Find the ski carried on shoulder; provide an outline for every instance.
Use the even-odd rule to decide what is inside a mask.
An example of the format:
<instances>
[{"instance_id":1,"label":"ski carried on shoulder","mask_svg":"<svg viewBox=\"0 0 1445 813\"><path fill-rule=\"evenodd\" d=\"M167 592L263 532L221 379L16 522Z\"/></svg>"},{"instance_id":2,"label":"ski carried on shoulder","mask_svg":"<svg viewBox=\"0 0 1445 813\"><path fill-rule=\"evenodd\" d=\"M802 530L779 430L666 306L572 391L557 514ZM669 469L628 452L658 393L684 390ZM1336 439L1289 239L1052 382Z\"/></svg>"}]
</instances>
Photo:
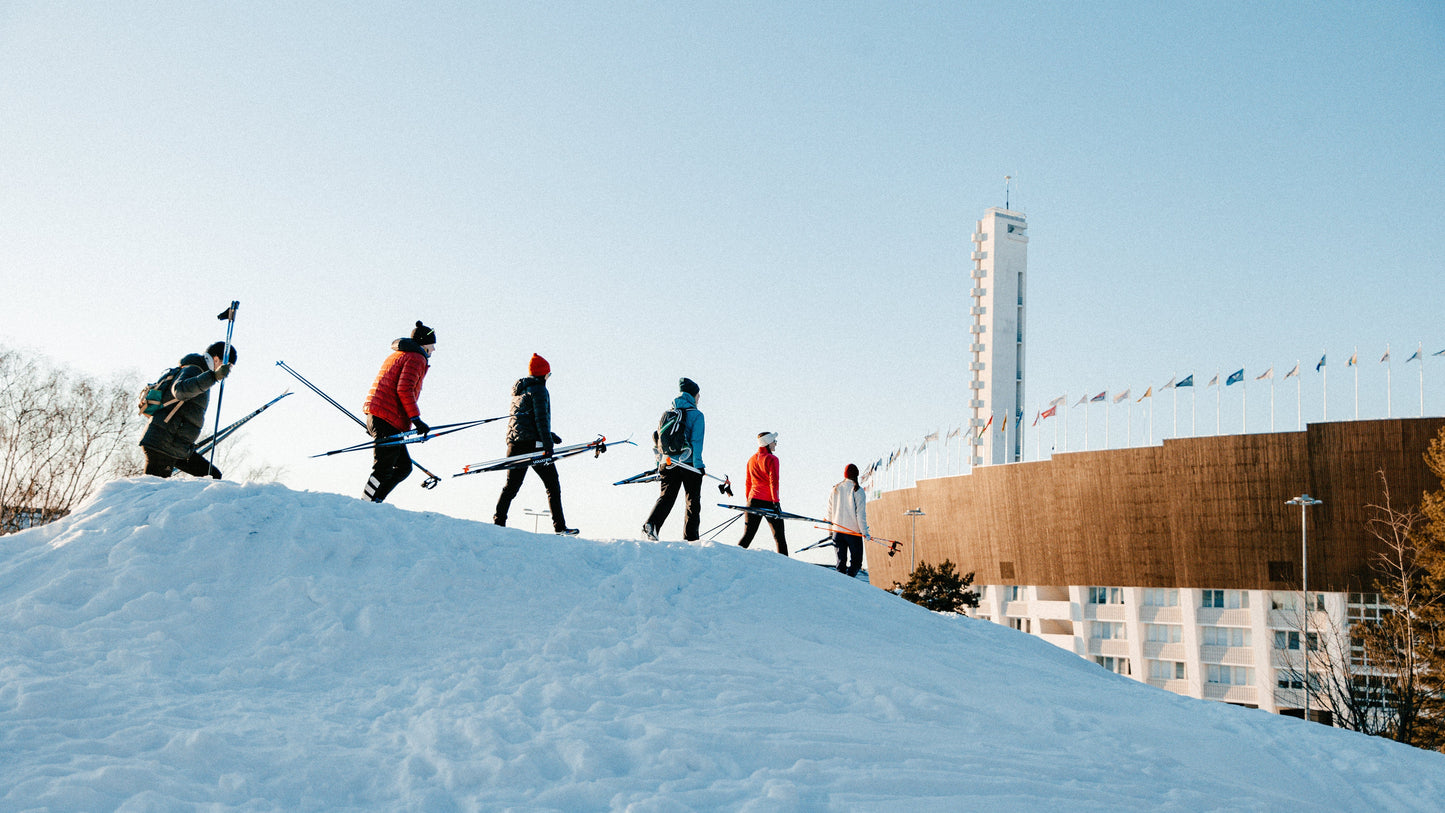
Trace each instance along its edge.
<instances>
[{"instance_id":1,"label":"ski carried on shoulder","mask_svg":"<svg viewBox=\"0 0 1445 813\"><path fill-rule=\"evenodd\" d=\"M664 455L656 468L632 476L616 482L614 486L618 485L655 482L661 479L663 470L670 468L679 468L701 474L705 477L719 481L718 491L727 496L733 496L729 476L718 477L693 466Z\"/></svg>"},{"instance_id":2,"label":"ski carried on shoulder","mask_svg":"<svg viewBox=\"0 0 1445 813\"><path fill-rule=\"evenodd\" d=\"M509 415L491 418L440 425L430 427L428 433L423 434L414 429L383 438L313 455L312 458L321 457L356 451L423 443L433 438L492 422L506 419Z\"/></svg>"},{"instance_id":3,"label":"ski carried on shoulder","mask_svg":"<svg viewBox=\"0 0 1445 813\"><path fill-rule=\"evenodd\" d=\"M259 415L267 409L292 393L288 390L255 410L212 435L205 438L198 442L195 451L204 457L219 442L225 440L243 425Z\"/></svg>"},{"instance_id":4,"label":"ski carried on shoulder","mask_svg":"<svg viewBox=\"0 0 1445 813\"><path fill-rule=\"evenodd\" d=\"M465 466L462 471L452 476L457 477L473 474L540 465L550 465L559 460L589 452L593 453L594 458L605 452L609 446L624 445L637 445L629 439L609 442L604 436L599 435L595 440L583 443L555 447L549 456L540 451L506 457Z\"/></svg>"}]
</instances>

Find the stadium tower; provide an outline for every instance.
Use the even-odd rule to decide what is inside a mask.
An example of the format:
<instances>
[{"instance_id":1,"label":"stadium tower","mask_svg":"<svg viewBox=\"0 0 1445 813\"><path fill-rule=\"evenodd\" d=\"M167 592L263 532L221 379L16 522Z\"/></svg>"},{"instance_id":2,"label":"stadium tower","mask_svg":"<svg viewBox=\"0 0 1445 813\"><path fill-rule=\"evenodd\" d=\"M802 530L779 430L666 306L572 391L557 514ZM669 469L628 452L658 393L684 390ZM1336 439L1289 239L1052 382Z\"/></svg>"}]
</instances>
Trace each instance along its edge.
<instances>
[{"instance_id":1,"label":"stadium tower","mask_svg":"<svg viewBox=\"0 0 1445 813\"><path fill-rule=\"evenodd\" d=\"M978 466L1021 461L1022 446L1021 422L1023 418L1027 244L1027 222L1021 213L991 207L977 223L972 239L973 251L970 363L971 465Z\"/></svg>"}]
</instances>

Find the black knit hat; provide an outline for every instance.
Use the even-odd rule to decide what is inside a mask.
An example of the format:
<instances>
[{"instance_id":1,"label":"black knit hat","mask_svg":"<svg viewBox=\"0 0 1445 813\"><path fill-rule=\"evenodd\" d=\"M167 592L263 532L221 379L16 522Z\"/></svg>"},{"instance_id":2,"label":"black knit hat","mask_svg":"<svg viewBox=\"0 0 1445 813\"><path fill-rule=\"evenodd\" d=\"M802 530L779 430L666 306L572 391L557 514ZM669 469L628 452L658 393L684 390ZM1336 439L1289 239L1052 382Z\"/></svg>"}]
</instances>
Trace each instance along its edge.
<instances>
[{"instance_id":1,"label":"black knit hat","mask_svg":"<svg viewBox=\"0 0 1445 813\"><path fill-rule=\"evenodd\" d=\"M212 357L221 358L226 349L226 343L222 341L216 341L205 350L207 355ZM238 356L235 345L230 345L229 358L229 364L236 364Z\"/></svg>"},{"instance_id":2,"label":"black knit hat","mask_svg":"<svg viewBox=\"0 0 1445 813\"><path fill-rule=\"evenodd\" d=\"M699 386L689 378L684 377L679 380L679 388L681 392L697 397L699 393Z\"/></svg>"},{"instance_id":3,"label":"black knit hat","mask_svg":"<svg viewBox=\"0 0 1445 813\"><path fill-rule=\"evenodd\" d=\"M411 334L412 339L421 345L431 345L436 344L436 335L433 329L424 325L419 319L415 324L415 327Z\"/></svg>"}]
</instances>

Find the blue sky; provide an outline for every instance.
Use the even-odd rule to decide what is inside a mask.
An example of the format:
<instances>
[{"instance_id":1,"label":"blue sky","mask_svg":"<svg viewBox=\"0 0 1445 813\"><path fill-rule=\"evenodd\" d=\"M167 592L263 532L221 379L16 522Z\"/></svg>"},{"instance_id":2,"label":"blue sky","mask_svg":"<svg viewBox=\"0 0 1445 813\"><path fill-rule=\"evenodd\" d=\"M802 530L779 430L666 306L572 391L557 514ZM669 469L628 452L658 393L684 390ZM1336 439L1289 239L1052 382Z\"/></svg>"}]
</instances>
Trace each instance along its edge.
<instances>
[{"instance_id":1,"label":"blue sky","mask_svg":"<svg viewBox=\"0 0 1445 813\"><path fill-rule=\"evenodd\" d=\"M785 509L818 513L843 469L965 422L968 237L985 208L1003 205L1005 175L1013 176L1011 207L1029 216L1028 411L1059 395L1156 388L1173 376L1247 370L1250 432L1268 430L1268 386L1253 377L1303 361L1303 419L1321 418L1318 356L1329 354L1329 419L1353 415L1350 352L1360 349L1361 417L1385 416L1385 346L1392 347L1393 414L1418 414L1415 349L1444 350L1445 224L1445 10L1438 4L1054 3L600 4L0 4L0 16L0 340L94 373L149 376L220 336L214 315L237 298L241 364L224 401L237 415L290 385L273 363L281 358L356 408L391 341L423 318L440 336L422 412L433 423L499 414L533 351L552 361L555 428L567 440L648 435L683 374L701 383L709 469L740 480L757 431L779 431ZM305 455L359 440L354 425L305 392L276 407L242 442L253 461L285 465L289 485L358 494L369 466L362 456L311 461ZM569 522L594 535L636 535L635 527L603 527L612 506L631 507L640 526L654 489L609 485L650 465L644 450L624 448L562 469ZM488 519L502 480L478 475L427 492L405 483L392 500L401 506ZM495 424L421 447L416 457L441 474L502 453ZM1445 413L1445 356L1425 366L1426 414ZM1276 380L1275 427L1295 427L1294 381ZM1239 386L1222 398L1224 431L1239 431ZM1213 392L1197 389L1200 430L1213 430ZM1169 399L1155 402L1155 440L1168 434ZM1082 448L1082 406L1071 414L1072 448ZM1089 443L1100 446L1104 413L1095 405ZM515 508L546 505L533 483ZM1114 446L1126 417L1122 404L1111 416Z\"/></svg>"}]
</instances>

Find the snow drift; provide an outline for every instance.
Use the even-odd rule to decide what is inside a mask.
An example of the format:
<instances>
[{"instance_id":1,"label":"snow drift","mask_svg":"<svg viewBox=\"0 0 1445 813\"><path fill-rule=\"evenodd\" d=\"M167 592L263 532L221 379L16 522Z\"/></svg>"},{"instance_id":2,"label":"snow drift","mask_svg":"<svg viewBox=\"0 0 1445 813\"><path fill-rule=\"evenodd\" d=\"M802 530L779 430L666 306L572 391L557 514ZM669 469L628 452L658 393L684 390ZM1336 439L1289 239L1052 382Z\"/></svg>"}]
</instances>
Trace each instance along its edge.
<instances>
[{"instance_id":1,"label":"snow drift","mask_svg":"<svg viewBox=\"0 0 1445 813\"><path fill-rule=\"evenodd\" d=\"M932 614L859 581L764 551L724 545L585 540L545 536L272 485L142 478L112 483L66 520L0 540L0 807L9 810L604 810L1435 810L1445 794L1445 757L1261 712L1181 698L1112 674L1035 639L989 623Z\"/></svg>"}]
</instances>

